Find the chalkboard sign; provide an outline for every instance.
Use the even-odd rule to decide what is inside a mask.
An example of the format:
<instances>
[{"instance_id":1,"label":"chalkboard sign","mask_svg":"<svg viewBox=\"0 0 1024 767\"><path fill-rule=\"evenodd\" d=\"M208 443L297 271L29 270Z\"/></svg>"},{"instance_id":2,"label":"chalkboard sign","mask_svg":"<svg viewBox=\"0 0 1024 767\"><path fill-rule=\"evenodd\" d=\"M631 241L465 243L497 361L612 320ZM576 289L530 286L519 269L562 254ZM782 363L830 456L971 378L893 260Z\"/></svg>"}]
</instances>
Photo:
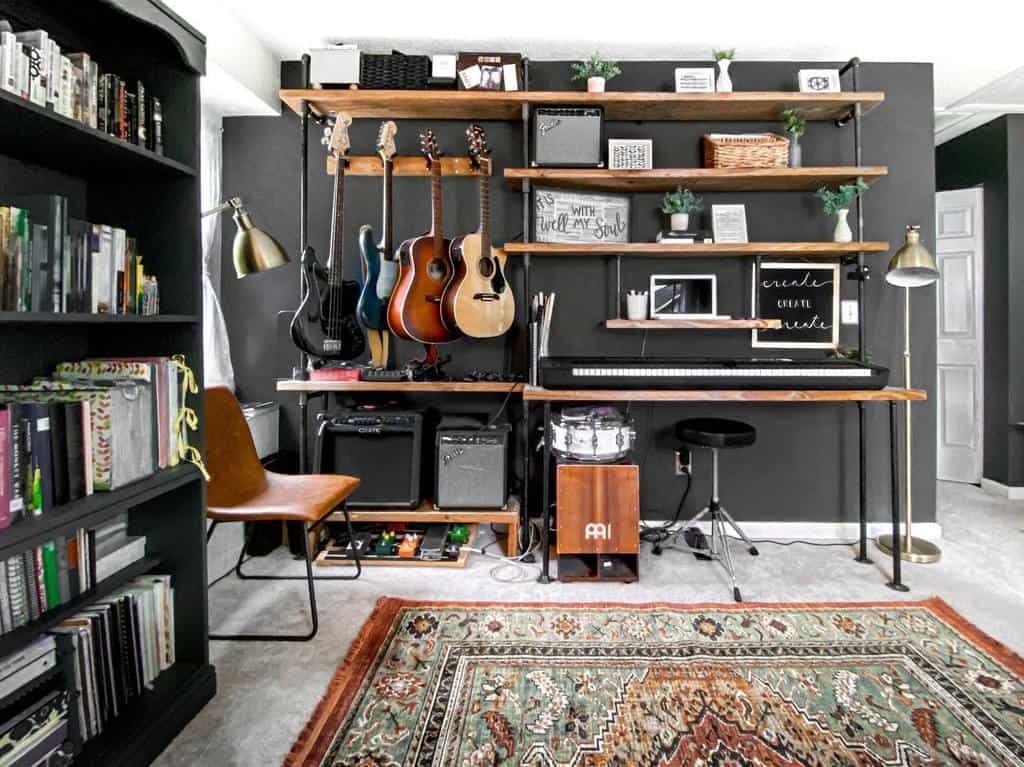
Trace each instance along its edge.
<instances>
[{"instance_id":1,"label":"chalkboard sign","mask_svg":"<svg viewBox=\"0 0 1024 767\"><path fill-rule=\"evenodd\" d=\"M534 194L536 242L580 244L609 243L629 243L630 200L628 196L590 193L559 189L537 188Z\"/></svg>"},{"instance_id":2,"label":"chalkboard sign","mask_svg":"<svg viewBox=\"0 0 1024 767\"><path fill-rule=\"evenodd\" d=\"M839 264L834 264L786 263L762 263L756 284L759 318L782 320L782 329L754 330L752 341L753 347L772 348L812 348L835 349L839 341ZM755 264L755 277L758 272Z\"/></svg>"}]
</instances>

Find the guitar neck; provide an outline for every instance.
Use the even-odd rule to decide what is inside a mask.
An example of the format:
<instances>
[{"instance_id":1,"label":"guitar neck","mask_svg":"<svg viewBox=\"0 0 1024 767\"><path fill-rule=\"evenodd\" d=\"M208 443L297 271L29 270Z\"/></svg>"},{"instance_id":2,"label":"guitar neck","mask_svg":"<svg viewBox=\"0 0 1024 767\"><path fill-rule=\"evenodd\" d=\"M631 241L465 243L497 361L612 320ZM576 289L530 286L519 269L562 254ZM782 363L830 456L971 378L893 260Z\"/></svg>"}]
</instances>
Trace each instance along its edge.
<instances>
[{"instance_id":1,"label":"guitar neck","mask_svg":"<svg viewBox=\"0 0 1024 767\"><path fill-rule=\"evenodd\" d=\"M328 265L328 284L333 287L340 286L342 282L342 241L344 229L343 223L344 193L344 176L345 160L343 156L337 156L337 160L333 196L333 208Z\"/></svg>"},{"instance_id":2,"label":"guitar neck","mask_svg":"<svg viewBox=\"0 0 1024 767\"><path fill-rule=\"evenodd\" d=\"M491 243L490 229L489 194L489 176L483 174L480 178L480 188L479 192L480 200L480 228L482 249L482 253L486 256L490 255Z\"/></svg>"},{"instance_id":3,"label":"guitar neck","mask_svg":"<svg viewBox=\"0 0 1024 767\"><path fill-rule=\"evenodd\" d=\"M393 243L393 222L392 199L393 167L393 161L389 158L384 161L383 202L383 231L381 248L387 261L392 259L394 250Z\"/></svg>"},{"instance_id":4,"label":"guitar neck","mask_svg":"<svg viewBox=\"0 0 1024 767\"><path fill-rule=\"evenodd\" d=\"M432 213L432 226L431 233L433 236L435 244L435 252L439 252L442 248L443 234L442 211L441 178L441 174L440 159L433 161L431 168L431 191Z\"/></svg>"}]
</instances>

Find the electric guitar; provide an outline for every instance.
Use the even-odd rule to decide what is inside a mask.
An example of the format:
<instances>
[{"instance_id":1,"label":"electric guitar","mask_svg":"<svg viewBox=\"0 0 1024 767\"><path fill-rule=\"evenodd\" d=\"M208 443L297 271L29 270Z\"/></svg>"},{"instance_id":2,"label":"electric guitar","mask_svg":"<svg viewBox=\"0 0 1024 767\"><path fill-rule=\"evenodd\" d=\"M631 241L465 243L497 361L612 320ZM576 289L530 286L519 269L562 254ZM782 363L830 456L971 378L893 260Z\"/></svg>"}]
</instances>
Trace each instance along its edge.
<instances>
[{"instance_id":1,"label":"electric guitar","mask_svg":"<svg viewBox=\"0 0 1024 767\"><path fill-rule=\"evenodd\" d=\"M355 312L359 294L358 282L342 279L343 206L345 157L350 145L347 128L353 120L348 115L338 114L328 142L328 150L337 160L333 195L330 252L326 268L319 263L312 248L308 247L303 251L301 263L305 281L305 293L290 326L292 340L301 350L314 357L334 361L349 361L362 354L366 345L365 337L356 319Z\"/></svg>"},{"instance_id":2,"label":"electric guitar","mask_svg":"<svg viewBox=\"0 0 1024 767\"><path fill-rule=\"evenodd\" d=\"M359 236L363 282L356 313L365 328L376 330L387 330L387 303L393 291L397 278L398 265L393 251L392 198L393 158L396 153L395 138L397 127L393 120L381 123L377 140L377 152L383 163L382 237L378 242L370 225L360 227Z\"/></svg>"},{"instance_id":3,"label":"electric guitar","mask_svg":"<svg viewBox=\"0 0 1024 767\"><path fill-rule=\"evenodd\" d=\"M461 334L457 328L444 323L442 315L442 297L454 271L449 252L450 241L443 237L440 152L434 134L427 129L421 136L421 145L431 173L432 226L427 234L404 241L399 248L400 275L388 307L388 325L397 336L430 345L456 340Z\"/></svg>"},{"instance_id":4,"label":"electric guitar","mask_svg":"<svg viewBox=\"0 0 1024 767\"><path fill-rule=\"evenodd\" d=\"M470 158L474 168L482 171L480 178L480 225L477 232L453 239L451 247L452 259L455 266L455 274L446 291L443 302L445 322L457 327L467 336L482 338L499 336L508 331L515 319L515 303L512 291L504 275L504 265L507 257L502 249L492 247L490 232L489 198L490 154L484 129L474 123L467 131Z\"/></svg>"}]
</instances>

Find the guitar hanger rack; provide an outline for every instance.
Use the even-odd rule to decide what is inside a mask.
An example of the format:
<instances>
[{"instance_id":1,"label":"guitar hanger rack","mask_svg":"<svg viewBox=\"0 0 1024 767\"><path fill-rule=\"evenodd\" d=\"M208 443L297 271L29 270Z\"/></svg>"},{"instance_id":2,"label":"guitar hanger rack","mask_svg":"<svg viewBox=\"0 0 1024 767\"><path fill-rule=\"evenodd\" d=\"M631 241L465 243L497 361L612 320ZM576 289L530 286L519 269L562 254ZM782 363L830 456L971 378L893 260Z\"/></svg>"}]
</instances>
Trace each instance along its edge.
<instances>
[{"instance_id":1,"label":"guitar hanger rack","mask_svg":"<svg viewBox=\"0 0 1024 767\"><path fill-rule=\"evenodd\" d=\"M379 156L347 156L346 176L383 176L383 162ZM421 176L425 177L430 175L425 158L418 156L394 156L393 161L393 176ZM461 176L478 177L486 174L480 170L473 168L469 157L441 157L441 176ZM327 175L334 175L336 162L334 157L327 157Z\"/></svg>"}]
</instances>

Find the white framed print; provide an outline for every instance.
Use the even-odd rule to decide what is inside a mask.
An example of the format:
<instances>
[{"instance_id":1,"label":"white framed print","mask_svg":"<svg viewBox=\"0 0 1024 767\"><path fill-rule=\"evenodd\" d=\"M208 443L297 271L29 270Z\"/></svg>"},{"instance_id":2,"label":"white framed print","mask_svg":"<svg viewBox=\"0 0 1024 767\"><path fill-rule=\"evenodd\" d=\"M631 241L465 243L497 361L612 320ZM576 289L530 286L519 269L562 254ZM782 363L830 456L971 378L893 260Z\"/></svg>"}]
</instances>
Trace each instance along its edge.
<instances>
[{"instance_id":1,"label":"white framed print","mask_svg":"<svg viewBox=\"0 0 1024 767\"><path fill-rule=\"evenodd\" d=\"M756 348L809 349L836 349L839 343L840 313L840 268L839 263L763 262L759 270L756 264L751 266L756 279L752 281L752 305L756 307L760 318L781 320L781 327L776 329L757 329L752 331L752 346Z\"/></svg>"},{"instance_id":2,"label":"white framed print","mask_svg":"<svg viewBox=\"0 0 1024 767\"><path fill-rule=\"evenodd\" d=\"M748 242L747 224L745 210L745 205L741 204L711 205L713 239L714 243L738 243L743 244Z\"/></svg>"},{"instance_id":3,"label":"white framed print","mask_svg":"<svg viewBox=\"0 0 1024 767\"><path fill-rule=\"evenodd\" d=\"M691 92L715 92L715 69L711 67L702 67L698 68L675 68L675 89L676 93Z\"/></svg>"},{"instance_id":4,"label":"white framed print","mask_svg":"<svg viewBox=\"0 0 1024 767\"><path fill-rule=\"evenodd\" d=\"M653 139L608 139L608 167L613 170L618 169L624 170L647 169L653 169Z\"/></svg>"},{"instance_id":5,"label":"white framed print","mask_svg":"<svg viewBox=\"0 0 1024 767\"><path fill-rule=\"evenodd\" d=\"M650 277L649 299L650 303L650 318L655 319L709 319L717 317L717 276L713 274L655 274Z\"/></svg>"},{"instance_id":6,"label":"white framed print","mask_svg":"<svg viewBox=\"0 0 1024 767\"><path fill-rule=\"evenodd\" d=\"M841 91L839 69L803 69L798 71L798 84L800 92L807 93L828 93Z\"/></svg>"}]
</instances>

